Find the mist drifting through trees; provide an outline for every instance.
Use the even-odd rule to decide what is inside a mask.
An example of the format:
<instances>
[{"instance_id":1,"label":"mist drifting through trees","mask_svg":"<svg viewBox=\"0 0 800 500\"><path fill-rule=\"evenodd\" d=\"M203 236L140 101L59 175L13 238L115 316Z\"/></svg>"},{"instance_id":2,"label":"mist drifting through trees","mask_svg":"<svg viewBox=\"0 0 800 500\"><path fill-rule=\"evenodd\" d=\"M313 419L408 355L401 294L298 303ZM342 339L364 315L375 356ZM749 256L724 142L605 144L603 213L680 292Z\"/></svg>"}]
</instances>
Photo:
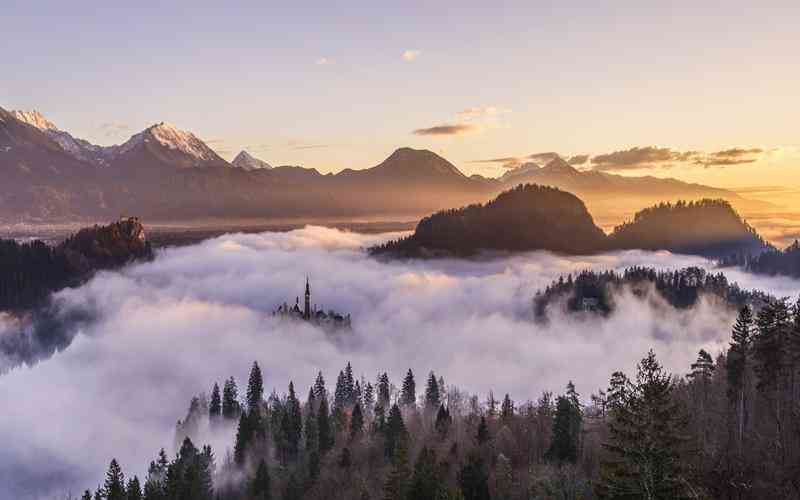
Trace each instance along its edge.
<instances>
[{"instance_id":1,"label":"mist drifting through trees","mask_svg":"<svg viewBox=\"0 0 800 500\"><path fill-rule=\"evenodd\" d=\"M8 436L0 453L0 482L37 496L70 491L75 495L102 482L111 458L116 457L126 473L144 479L148 462L165 446L170 461L183 443L175 443L175 419L184 417L189 396L203 392L210 396L213 383L218 381L221 397L230 375L240 382L239 399L246 402L246 385L253 360L260 362L266 399L274 389L284 394L291 379L298 399L304 404L316 373L322 371L332 392L338 372L351 361L357 378L365 374L374 386L376 374L386 372L399 389L409 368L416 374L416 393L424 391L430 369L483 402L493 389L500 412L506 391L517 404L538 398L545 389L561 394L571 379L586 402L590 394L608 386L609 376L619 369L634 377L636 364L652 347L666 371L685 375L701 347L715 356L727 347L737 311L701 300L690 311L677 311L666 303L637 301L621 292L614 311L607 318L587 320L555 314L547 327L532 323L532 297L560 275L590 268L619 270L636 265L673 269L710 264L701 258L637 251L572 258L537 253L475 261L454 261L383 263L367 258L361 249L386 240L388 236L364 236L316 227L283 234L229 235L189 247L163 251L155 261L125 269L122 273L101 273L83 287L60 292L59 301L67 310L91 306L100 312L96 322L82 327L71 347L34 366L18 368L0 378L0 391L17 404L0 416L0 434ZM329 336L307 325L276 322L270 315L275 306L301 294L305 275L310 275L316 303L353 314L354 326L352 334ZM725 271L728 278L744 288L757 288L777 297L796 294L798 283L793 279L755 276L736 270ZM235 441L236 428L200 435L194 446L210 444L220 465ZM0 317L0 330L14 328L13 319ZM58 415L59 428L52 426L52 415Z\"/></svg>"}]
</instances>

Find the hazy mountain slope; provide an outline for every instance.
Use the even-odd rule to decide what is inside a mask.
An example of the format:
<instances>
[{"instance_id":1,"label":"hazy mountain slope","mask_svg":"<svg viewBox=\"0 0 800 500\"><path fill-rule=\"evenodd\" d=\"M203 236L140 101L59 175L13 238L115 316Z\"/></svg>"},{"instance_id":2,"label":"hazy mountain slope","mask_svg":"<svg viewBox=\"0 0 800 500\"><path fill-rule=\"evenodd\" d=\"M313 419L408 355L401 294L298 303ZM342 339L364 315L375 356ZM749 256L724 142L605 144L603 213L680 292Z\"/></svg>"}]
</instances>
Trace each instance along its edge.
<instances>
[{"instance_id":1,"label":"hazy mountain slope","mask_svg":"<svg viewBox=\"0 0 800 500\"><path fill-rule=\"evenodd\" d=\"M231 163L232 165L243 169L249 171L260 169L270 169L273 167L268 163L251 155L247 151L241 150Z\"/></svg>"}]
</instances>

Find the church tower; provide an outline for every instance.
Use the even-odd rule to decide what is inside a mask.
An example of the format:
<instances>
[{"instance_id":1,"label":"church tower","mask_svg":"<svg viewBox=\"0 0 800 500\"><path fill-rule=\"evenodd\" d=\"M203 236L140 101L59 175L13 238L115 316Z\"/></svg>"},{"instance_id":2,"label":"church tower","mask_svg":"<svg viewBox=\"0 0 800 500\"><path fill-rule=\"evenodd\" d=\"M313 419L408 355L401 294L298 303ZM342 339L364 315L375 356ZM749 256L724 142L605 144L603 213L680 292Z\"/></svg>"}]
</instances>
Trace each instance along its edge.
<instances>
[{"instance_id":1,"label":"church tower","mask_svg":"<svg viewBox=\"0 0 800 500\"><path fill-rule=\"evenodd\" d=\"M311 316L310 301L311 297L310 286L308 276L306 281L305 296L305 300L303 316L305 320L310 320Z\"/></svg>"}]
</instances>

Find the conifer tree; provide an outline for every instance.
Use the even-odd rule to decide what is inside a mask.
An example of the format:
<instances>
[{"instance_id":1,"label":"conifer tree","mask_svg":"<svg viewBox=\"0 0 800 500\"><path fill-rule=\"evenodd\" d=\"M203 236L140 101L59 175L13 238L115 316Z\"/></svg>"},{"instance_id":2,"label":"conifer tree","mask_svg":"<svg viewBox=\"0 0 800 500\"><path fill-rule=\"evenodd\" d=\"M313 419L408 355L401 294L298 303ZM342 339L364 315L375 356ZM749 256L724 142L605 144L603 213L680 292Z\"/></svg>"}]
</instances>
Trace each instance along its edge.
<instances>
[{"instance_id":1,"label":"conifer tree","mask_svg":"<svg viewBox=\"0 0 800 500\"><path fill-rule=\"evenodd\" d=\"M598 494L604 499L627 499L638 498L669 499L698 498L680 461L680 450L686 438L683 434L685 423L683 411L673 398L674 384L669 374L664 371L651 350L638 366L635 384L627 384L624 378L615 373L615 386L625 389L616 391L619 395L610 409L609 441L605 446L611 457L603 463Z\"/></svg>"},{"instance_id":2,"label":"conifer tree","mask_svg":"<svg viewBox=\"0 0 800 500\"><path fill-rule=\"evenodd\" d=\"M126 500L142 500L142 491L140 483L138 477L134 476L133 478L128 481L126 488Z\"/></svg>"},{"instance_id":3,"label":"conifer tree","mask_svg":"<svg viewBox=\"0 0 800 500\"><path fill-rule=\"evenodd\" d=\"M452 421L449 411L444 405L445 404L440 404L439 410L437 412L435 423L435 428L438 433L443 436L447 434L449 428Z\"/></svg>"},{"instance_id":4,"label":"conifer tree","mask_svg":"<svg viewBox=\"0 0 800 500\"><path fill-rule=\"evenodd\" d=\"M260 413L263 399L264 387L262 374L258 363L254 361L250 373L247 391L247 398L248 412L252 413L256 412Z\"/></svg>"},{"instance_id":5,"label":"conifer tree","mask_svg":"<svg viewBox=\"0 0 800 500\"><path fill-rule=\"evenodd\" d=\"M328 404L326 399L322 399L320 403L317 415L317 429L319 441L319 449L321 456L334 446L334 437L333 428L331 424L330 417L328 410Z\"/></svg>"},{"instance_id":6,"label":"conifer tree","mask_svg":"<svg viewBox=\"0 0 800 500\"><path fill-rule=\"evenodd\" d=\"M407 500L437 500L442 490L442 482L440 476L435 452L427 447L423 447L418 456L410 483Z\"/></svg>"},{"instance_id":7,"label":"conifer tree","mask_svg":"<svg viewBox=\"0 0 800 500\"><path fill-rule=\"evenodd\" d=\"M90 490L85 490L81 498L81 500L92 500L92 494Z\"/></svg>"},{"instance_id":8,"label":"conifer tree","mask_svg":"<svg viewBox=\"0 0 800 500\"><path fill-rule=\"evenodd\" d=\"M327 399L328 396L324 378L321 371L319 371L315 381L313 391L314 389L315 400L319 401L323 399Z\"/></svg>"},{"instance_id":9,"label":"conifer tree","mask_svg":"<svg viewBox=\"0 0 800 500\"><path fill-rule=\"evenodd\" d=\"M354 439L360 435L363 431L364 423L364 419L360 404L357 402L353 409L351 417L351 421L350 432L351 439Z\"/></svg>"},{"instance_id":10,"label":"conifer tree","mask_svg":"<svg viewBox=\"0 0 800 500\"><path fill-rule=\"evenodd\" d=\"M390 384L389 379L387 373L384 372L379 378L378 383L378 394L377 405L382 406L385 413L387 412L390 407Z\"/></svg>"},{"instance_id":11,"label":"conifer tree","mask_svg":"<svg viewBox=\"0 0 800 500\"><path fill-rule=\"evenodd\" d=\"M513 417L514 413L514 404L507 392L504 397L503 401L501 405L501 417L504 421L508 421Z\"/></svg>"},{"instance_id":12,"label":"conifer tree","mask_svg":"<svg viewBox=\"0 0 800 500\"><path fill-rule=\"evenodd\" d=\"M335 388L334 393L333 409L342 408L346 405L348 397L346 386L346 383L344 371L340 371L337 380Z\"/></svg>"},{"instance_id":13,"label":"conifer tree","mask_svg":"<svg viewBox=\"0 0 800 500\"><path fill-rule=\"evenodd\" d=\"M355 404L355 395L356 397L355 388L355 381L352 369L351 363L349 361L345 367L344 374L344 399L345 403L349 406Z\"/></svg>"},{"instance_id":14,"label":"conifer tree","mask_svg":"<svg viewBox=\"0 0 800 500\"><path fill-rule=\"evenodd\" d=\"M226 419L232 420L233 419L239 418L240 410L238 400L238 389L234 378L230 377L225 383L223 388L222 407L222 416Z\"/></svg>"},{"instance_id":15,"label":"conifer tree","mask_svg":"<svg viewBox=\"0 0 800 500\"><path fill-rule=\"evenodd\" d=\"M363 401L364 405L364 410L367 416L372 416L374 410L375 404L375 397L374 388L371 383L367 382L364 387Z\"/></svg>"},{"instance_id":16,"label":"conifer tree","mask_svg":"<svg viewBox=\"0 0 800 500\"><path fill-rule=\"evenodd\" d=\"M305 448L307 452L319 452L319 440L317 422L317 416L318 408L316 408L314 392L312 388L309 393L308 401L306 405L306 413L304 419Z\"/></svg>"},{"instance_id":17,"label":"conifer tree","mask_svg":"<svg viewBox=\"0 0 800 500\"><path fill-rule=\"evenodd\" d=\"M399 442L406 440L406 429L399 406L395 403L390 410L386 425L385 438L385 454L387 458L393 457Z\"/></svg>"},{"instance_id":18,"label":"conifer tree","mask_svg":"<svg viewBox=\"0 0 800 500\"><path fill-rule=\"evenodd\" d=\"M251 420L248 412L242 412L240 416L235 440L234 451L234 462L241 467L245 462L246 456L246 451L253 435L253 430L251 424Z\"/></svg>"},{"instance_id":19,"label":"conifer tree","mask_svg":"<svg viewBox=\"0 0 800 500\"><path fill-rule=\"evenodd\" d=\"M477 431L476 439L479 445L481 445L489 441L490 438L488 426L485 416L481 416Z\"/></svg>"},{"instance_id":20,"label":"conifer tree","mask_svg":"<svg viewBox=\"0 0 800 500\"><path fill-rule=\"evenodd\" d=\"M116 459L112 459L107 472L103 488L106 500L125 500L126 496L124 477L123 473Z\"/></svg>"},{"instance_id":21,"label":"conifer tree","mask_svg":"<svg viewBox=\"0 0 800 500\"><path fill-rule=\"evenodd\" d=\"M575 463L577 459L578 445L577 441L579 436L574 433L573 424L575 416L575 409L570 399L566 396L559 396L557 400L555 417L553 425L553 436L551 445L546 455L546 459L557 462L566 462Z\"/></svg>"},{"instance_id":22,"label":"conifer tree","mask_svg":"<svg viewBox=\"0 0 800 500\"><path fill-rule=\"evenodd\" d=\"M438 382L433 371L431 371L427 381L425 393L425 408L429 411L436 411L441 403L441 396Z\"/></svg>"},{"instance_id":23,"label":"conifer tree","mask_svg":"<svg viewBox=\"0 0 800 500\"><path fill-rule=\"evenodd\" d=\"M458 481L465 500L490 500L491 498L489 491L488 476L484 462L479 454L471 454L468 459L467 463L463 466L458 475Z\"/></svg>"},{"instance_id":24,"label":"conifer tree","mask_svg":"<svg viewBox=\"0 0 800 500\"><path fill-rule=\"evenodd\" d=\"M486 403L487 407L487 414L491 417L495 417L497 414L497 402L494 396L493 391L490 390Z\"/></svg>"},{"instance_id":25,"label":"conifer tree","mask_svg":"<svg viewBox=\"0 0 800 500\"><path fill-rule=\"evenodd\" d=\"M401 404L406 407L414 407L416 404L416 386L413 373L411 369L409 369L403 382L400 400Z\"/></svg>"},{"instance_id":26,"label":"conifer tree","mask_svg":"<svg viewBox=\"0 0 800 500\"><path fill-rule=\"evenodd\" d=\"M749 377L751 354L751 346L754 333L754 326L752 312L748 306L744 306L740 311L733 329L731 342L726 361L726 365L728 388L728 398L736 412L736 438L738 452L741 456L745 430L748 424L748 413L747 388L750 382Z\"/></svg>"},{"instance_id":27,"label":"conifer tree","mask_svg":"<svg viewBox=\"0 0 800 500\"><path fill-rule=\"evenodd\" d=\"M254 500L271 500L271 483L268 468L264 459L262 458L259 463L254 477L250 485L250 494Z\"/></svg>"},{"instance_id":28,"label":"conifer tree","mask_svg":"<svg viewBox=\"0 0 800 500\"><path fill-rule=\"evenodd\" d=\"M293 384L290 380L289 388L289 392L286 403L287 425L286 433L289 450L290 457L296 457L299 451L300 441L302 437L302 415L300 403L296 396Z\"/></svg>"},{"instance_id":29,"label":"conifer tree","mask_svg":"<svg viewBox=\"0 0 800 500\"><path fill-rule=\"evenodd\" d=\"M384 485L383 494L383 500L407 500L408 485L410 474L408 462L408 450L405 440L400 440L395 447L391 457L392 461L392 468ZM395 404L393 408L398 407Z\"/></svg>"},{"instance_id":30,"label":"conifer tree","mask_svg":"<svg viewBox=\"0 0 800 500\"><path fill-rule=\"evenodd\" d=\"M219 385L215 382L211 393L211 397L209 405L209 417L212 422L216 421L222 414L222 404L220 394L220 390Z\"/></svg>"}]
</instances>

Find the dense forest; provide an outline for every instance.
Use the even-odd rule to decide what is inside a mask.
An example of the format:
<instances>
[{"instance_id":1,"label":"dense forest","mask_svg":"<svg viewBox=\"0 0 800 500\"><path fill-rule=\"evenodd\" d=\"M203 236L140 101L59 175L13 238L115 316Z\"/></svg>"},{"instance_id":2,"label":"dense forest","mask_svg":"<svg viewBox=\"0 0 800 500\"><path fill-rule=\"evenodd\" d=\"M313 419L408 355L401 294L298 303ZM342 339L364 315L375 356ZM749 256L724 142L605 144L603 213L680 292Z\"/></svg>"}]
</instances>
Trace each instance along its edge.
<instances>
[{"instance_id":1,"label":"dense forest","mask_svg":"<svg viewBox=\"0 0 800 500\"><path fill-rule=\"evenodd\" d=\"M50 246L39 240L25 243L0 239L0 311L7 310L16 311L30 309L43 304L51 292L65 287L78 285L90 276L93 271L116 268L137 259L152 259L153 253L150 244L146 239L143 227L138 220L126 218L105 226L96 226L82 229L56 246Z\"/></svg>"},{"instance_id":2,"label":"dense forest","mask_svg":"<svg viewBox=\"0 0 800 500\"><path fill-rule=\"evenodd\" d=\"M482 250L519 251L545 250L568 254L591 254L606 251L634 249L660 250L718 258L735 254L756 255L771 248L736 212L727 201L707 199L693 202L662 203L636 213L633 219L615 228L609 237L597 227L582 201L573 195L555 188L526 184L502 193L490 202L439 212L421 220L412 235L370 248L370 254L406 258L448 256L471 256Z\"/></svg>"},{"instance_id":3,"label":"dense forest","mask_svg":"<svg viewBox=\"0 0 800 500\"><path fill-rule=\"evenodd\" d=\"M675 308L684 309L694 306L701 297L717 298L729 306L738 309L746 305L757 310L773 298L759 290L744 290L735 283L730 283L723 273L710 273L700 267L692 267L671 271L661 271L648 267L634 266L619 272L611 270L600 272L586 270L573 275L562 276L536 294L533 300L534 316L539 321L546 320L549 305L561 304L567 312L585 311L591 313L608 314L615 309L615 296L626 287L634 296L644 299L652 292Z\"/></svg>"},{"instance_id":4,"label":"dense forest","mask_svg":"<svg viewBox=\"0 0 800 500\"><path fill-rule=\"evenodd\" d=\"M756 255L771 248L739 215L727 201L705 199L691 202L664 203L642 210L635 214L633 220L616 227L609 237L611 247L617 249L669 250L674 253L700 255L713 258L725 257L734 254Z\"/></svg>"},{"instance_id":5,"label":"dense forest","mask_svg":"<svg viewBox=\"0 0 800 500\"><path fill-rule=\"evenodd\" d=\"M652 350L641 360L633 377L617 371L611 375L607 388L583 398L570 381L561 395L545 392L536 401L515 401L509 393L497 400L491 391L484 402L430 372L419 391L414 373L410 369L397 389L384 372L373 382L355 376L350 364L339 373L332 394L320 372L303 402L290 381L287 393L266 395L260 365L253 363L245 395L240 397L233 377L192 400L187 417L177 423L177 453L170 459L163 448L151 463L145 478L126 478L118 461L112 459L103 485L82 495L85 500L282 499L486 500L491 499L800 499L800 301L794 305L785 300L771 300L755 314L745 305L732 328L729 350L715 358L702 349L683 375L665 372ZM196 447L204 426L213 431L236 427L232 451L217 456L208 446Z\"/></svg>"},{"instance_id":6,"label":"dense forest","mask_svg":"<svg viewBox=\"0 0 800 500\"><path fill-rule=\"evenodd\" d=\"M476 204L458 209L442 211L422 219L417 226L414 234L370 249L373 255L385 254L403 257L419 257L443 255L470 256L481 250L523 251L542 250L573 254L586 254L601 251L605 245L605 234L597 227L582 201L572 194L553 188L530 184L525 184L501 193L497 198L485 204Z\"/></svg>"},{"instance_id":7,"label":"dense forest","mask_svg":"<svg viewBox=\"0 0 800 500\"><path fill-rule=\"evenodd\" d=\"M782 251L774 248L757 255L741 254L741 253L730 256L722 261L722 265L735 266L739 266L750 272L771 275L781 275L793 277L800 277L800 242L796 241Z\"/></svg>"}]
</instances>

